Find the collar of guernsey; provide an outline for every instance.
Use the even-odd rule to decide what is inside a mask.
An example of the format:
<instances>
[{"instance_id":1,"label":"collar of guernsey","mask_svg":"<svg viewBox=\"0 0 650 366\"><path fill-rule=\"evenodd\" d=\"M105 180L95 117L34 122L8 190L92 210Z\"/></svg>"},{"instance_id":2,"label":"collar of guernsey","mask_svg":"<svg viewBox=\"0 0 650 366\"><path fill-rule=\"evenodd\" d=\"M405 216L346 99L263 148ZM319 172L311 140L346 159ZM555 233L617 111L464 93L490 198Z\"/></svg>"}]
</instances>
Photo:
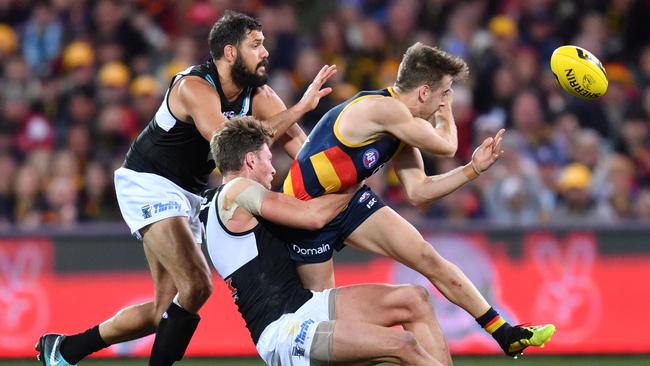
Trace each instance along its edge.
<instances>
[{"instance_id":1,"label":"collar of guernsey","mask_svg":"<svg viewBox=\"0 0 650 366\"><path fill-rule=\"evenodd\" d=\"M219 75L218 70L210 58L206 63L207 67L207 71L204 76L204 79L210 83L217 91L220 97L222 105L222 112L225 111L235 104L243 97L241 108L235 115L240 117L247 115L251 107L251 97L253 90L252 86L247 87L237 99L232 104L228 101L219 82L214 82L219 80Z\"/></svg>"},{"instance_id":2,"label":"collar of guernsey","mask_svg":"<svg viewBox=\"0 0 650 366\"><path fill-rule=\"evenodd\" d=\"M382 90L361 91L351 98L333 108L324 115L315 126L293 163L283 185L283 193L305 200L325 194L340 192L354 186L370 176L392 159L402 146L401 141L389 134L381 134L371 137L360 143L351 143L342 136L339 126L341 116L345 110L359 101L369 98L378 98L395 97L392 88L380 89Z\"/></svg>"}]
</instances>

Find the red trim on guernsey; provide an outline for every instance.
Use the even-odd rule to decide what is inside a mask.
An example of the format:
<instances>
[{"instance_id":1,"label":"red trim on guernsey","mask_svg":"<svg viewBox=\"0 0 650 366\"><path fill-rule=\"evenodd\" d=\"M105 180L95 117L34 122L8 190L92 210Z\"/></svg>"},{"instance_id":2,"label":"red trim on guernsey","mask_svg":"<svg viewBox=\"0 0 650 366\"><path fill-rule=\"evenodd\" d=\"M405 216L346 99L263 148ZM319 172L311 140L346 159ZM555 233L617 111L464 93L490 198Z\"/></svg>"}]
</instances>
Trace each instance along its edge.
<instances>
[{"instance_id":1,"label":"red trim on guernsey","mask_svg":"<svg viewBox=\"0 0 650 366\"><path fill-rule=\"evenodd\" d=\"M356 168L350 156L343 151L339 146L334 146L324 151L324 152L332 165L341 183L340 190L344 190L358 183L358 178Z\"/></svg>"},{"instance_id":2,"label":"red trim on guernsey","mask_svg":"<svg viewBox=\"0 0 650 366\"><path fill-rule=\"evenodd\" d=\"M299 164L297 160L294 160L290 170L292 184L294 197L303 200L309 200L312 198L307 192L304 186L301 169Z\"/></svg>"}]
</instances>

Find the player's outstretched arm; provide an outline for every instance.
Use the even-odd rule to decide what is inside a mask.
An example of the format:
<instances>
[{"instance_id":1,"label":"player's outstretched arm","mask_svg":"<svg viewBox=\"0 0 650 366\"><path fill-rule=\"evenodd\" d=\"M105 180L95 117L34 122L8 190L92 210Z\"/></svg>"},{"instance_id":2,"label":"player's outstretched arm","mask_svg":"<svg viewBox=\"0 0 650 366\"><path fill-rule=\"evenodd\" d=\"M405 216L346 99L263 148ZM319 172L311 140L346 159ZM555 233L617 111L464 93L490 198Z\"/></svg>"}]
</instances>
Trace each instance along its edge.
<instances>
[{"instance_id":1,"label":"player's outstretched arm","mask_svg":"<svg viewBox=\"0 0 650 366\"><path fill-rule=\"evenodd\" d=\"M332 87L321 88L328 79L335 74L337 70L335 65L325 65L316 76L303 95L300 101L289 109L287 109L284 103L269 86L259 87L256 96L253 100L253 111L256 118L266 121L276 132L275 139L281 142L288 154L294 159L300 148L306 139L306 135L296 123L304 114L314 109L318 104L321 98L331 93Z\"/></svg>"},{"instance_id":2,"label":"player's outstretched arm","mask_svg":"<svg viewBox=\"0 0 650 366\"><path fill-rule=\"evenodd\" d=\"M346 207L353 194L331 194L318 197L308 201L303 201L291 196L269 190L256 181L242 177L238 177L227 183L223 190L224 197L222 202L224 210L229 211L231 216L238 207L243 209L252 216L259 216L274 223L290 227L312 230L321 229Z\"/></svg>"},{"instance_id":3,"label":"player's outstretched arm","mask_svg":"<svg viewBox=\"0 0 650 366\"><path fill-rule=\"evenodd\" d=\"M502 140L505 130L501 129L494 137L486 138L480 146L475 150L469 163L442 174L431 176L426 176L420 151L412 147L403 149L393 161L397 174L405 189L409 202L415 206L429 203L446 195L456 190L468 182L475 179L482 173L491 167L503 154L502 145Z\"/></svg>"},{"instance_id":4,"label":"player's outstretched arm","mask_svg":"<svg viewBox=\"0 0 650 366\"><path fill-rule=\"evenodd\" d=\"M291 196L275 192L268 191L264 199L261 208L261 216L267 220L282 225L290 227L312 230L316 230L320 229L328 223L346 207L353 194L330 194L321 196L308 201L303 201Z\"/></svg>"},{"instance_id":5,"label":"player's outstretched arm","mask_svg":"<svg viewBox=\"0 0 650 366\"><path fill-rule=\"evenodd\" d=\"M413 117L407 107L401 102L392 98L382 98L384 99L371 101L366 109L373 116L372 120L380 126L381 132L388 132L406 144L436 155L450 157L454 156L456 152L458 144L455 123L451 114L451 110L447 113L438 112L435 121L431 122L418 117Z\"/></svg>"}]
</instances>

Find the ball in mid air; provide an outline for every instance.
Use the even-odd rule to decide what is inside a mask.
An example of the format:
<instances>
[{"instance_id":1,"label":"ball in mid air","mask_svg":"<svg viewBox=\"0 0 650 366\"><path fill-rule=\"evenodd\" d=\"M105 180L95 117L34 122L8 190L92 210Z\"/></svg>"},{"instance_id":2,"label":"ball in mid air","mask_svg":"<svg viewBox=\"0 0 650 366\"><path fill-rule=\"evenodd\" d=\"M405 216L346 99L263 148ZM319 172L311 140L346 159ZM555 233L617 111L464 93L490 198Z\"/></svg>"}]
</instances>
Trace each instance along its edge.
<instances>
[{"instance_id":1,"label":"ball in mid air","mask_svg":"<svg viewBox=\"0 0 650 366\"><path fill-rule=\"evenodd\" d=\"M569 45L558 47L551 56L550 63L551 69L561 87L570 94L585 99L595 99L601 97L607 91L608 85L607 73L599 60L592 54L588 51L580 47Z\"/></svg>"}]
</instances>

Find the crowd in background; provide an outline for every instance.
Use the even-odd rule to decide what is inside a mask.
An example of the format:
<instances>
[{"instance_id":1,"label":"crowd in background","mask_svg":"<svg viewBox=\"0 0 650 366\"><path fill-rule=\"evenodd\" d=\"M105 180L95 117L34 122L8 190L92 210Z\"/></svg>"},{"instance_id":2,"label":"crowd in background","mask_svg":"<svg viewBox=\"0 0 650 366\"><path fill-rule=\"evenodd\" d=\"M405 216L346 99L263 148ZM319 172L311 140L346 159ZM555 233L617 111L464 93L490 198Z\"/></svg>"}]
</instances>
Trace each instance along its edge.
<instances>
[{"instance_id":1,"label":"crowd in background","mask_svg":"<svg viewBox=\"0 0 650 366\"><path fill-rule=\"evenodd\" d=\"M436 174L468 162L475 146L502 127L507 129L502 160L476 181L428 207L410 208L393 171L386 169L370 181L390 205L406 216L454 221L481 220L502 224L521 224L650 222L650 0L579 1L539 0L518 1L458 0L347 0L331 1L195 0L167 1L159 0L0 0L0 230L31 229L46 225L71 226L81 222L121 220L112 185L112 172L121 165L130 143L155 114L173 74L208 59L207 33L224 9L234 9L260 18L271 62L269 83L288 106L295 103L323 64L335 63L339 71L330 84L335 90L300 122L307 133L326 110L364 89L377 89L392 85L402 53L417 40L463 57L470 64L470 78L454 85L453 108L459 135L459 148L455 158L424 157L428 174ZM597 101L583 101L560 90L547 63L554 48L564 44L579 45L591 51L604 63L609 79L609 91ZM291 160L276 150L277 186L281 184Z\"/></svg>"}]
</instances>

